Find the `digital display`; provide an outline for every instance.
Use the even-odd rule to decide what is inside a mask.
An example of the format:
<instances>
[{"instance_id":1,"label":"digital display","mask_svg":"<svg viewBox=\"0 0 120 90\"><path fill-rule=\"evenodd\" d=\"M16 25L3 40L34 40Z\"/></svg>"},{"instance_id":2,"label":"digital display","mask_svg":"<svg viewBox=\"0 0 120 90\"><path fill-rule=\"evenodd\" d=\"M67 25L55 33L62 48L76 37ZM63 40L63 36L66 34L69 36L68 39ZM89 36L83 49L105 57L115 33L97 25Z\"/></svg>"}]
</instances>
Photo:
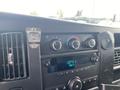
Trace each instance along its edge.
<instances>
[{"instance_id":1,"label":"digital display","mask_svg":"<svg viewBox=\"0 0 120 90\"><path fill-rule=\"evenodd\" d=\"M51 59L50 64L50 66L48 68L48 72L50 73L62 71L67 70L74 69L76 66L76 60L72 59L74 58L70 58L66 57L68 58L55 58Z\"/></svg>"}]
</instances>

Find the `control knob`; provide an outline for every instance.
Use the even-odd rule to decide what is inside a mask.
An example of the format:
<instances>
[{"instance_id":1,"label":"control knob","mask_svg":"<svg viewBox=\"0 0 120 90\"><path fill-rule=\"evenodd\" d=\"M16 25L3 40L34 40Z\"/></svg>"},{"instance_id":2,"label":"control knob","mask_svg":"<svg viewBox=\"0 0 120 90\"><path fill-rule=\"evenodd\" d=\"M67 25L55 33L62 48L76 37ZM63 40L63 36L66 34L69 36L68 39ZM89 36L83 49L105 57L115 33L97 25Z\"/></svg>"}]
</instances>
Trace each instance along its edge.
<instances>
[{"instance_id":1,"label":"control knob","mask_svg":"<svg viewBox=\"0 0 120 90\"><path fill-rule=\"evenodd\" d=\"M74 38L73 38L69 40L68 43L69 48L76 50L78 50L80 47L80 41L78 39Z\"/></svg>"},{"instance_id":2,"label":"control knob","mask_svg":"<svg viewBox=\"0 0 120 90\"><path fill-rule=\"evenodd\" d=\"M57 39L53 39L55 40L52 40L50 45L53 50L57 51L62 49L62 44L61 40Z\"/></svg>"},{"instance_id":3,"label":"control knob","mask_svg":"<svg viewBox=\"0 0 120 90\"><path fill-rule=\"evenodd\" d=\"M91 62L94 63L98 62L99 58L99 57L95 52L91 57Z\"/></svg>"},{"instance_id":4,"label":"control knob","mask_svg":"<svg viewBox=\"0 0 120 90\"><path fill-rule=\"evenodd\" d=\"M68 90L81 90L82 88L82 82L79 77L76 76L76 77L69 81L68 84Z\"/></svg>"},{"instance_id":5,"label":"control knob","mask_svg":"<svg viewBox=\"0 0 120 90\"><path fill-rule=\"evenodd\" d=\"M89 40L88 38L86 45L87 43L87 47L92 48L94 48L96 45L96 40L92 38L90 38Z\"/></svg>"}]
</instances>

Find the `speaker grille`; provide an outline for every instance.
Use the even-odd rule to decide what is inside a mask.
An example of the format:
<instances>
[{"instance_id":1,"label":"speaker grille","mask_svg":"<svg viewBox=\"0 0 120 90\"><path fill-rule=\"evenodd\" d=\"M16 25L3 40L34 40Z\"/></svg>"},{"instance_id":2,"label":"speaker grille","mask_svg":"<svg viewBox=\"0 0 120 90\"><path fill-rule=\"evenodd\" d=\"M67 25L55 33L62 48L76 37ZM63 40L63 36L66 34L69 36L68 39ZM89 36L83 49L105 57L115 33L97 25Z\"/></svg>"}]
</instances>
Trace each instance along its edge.
<instances>
[{"instance_id":1,"label":"speaker grille","mask_svg":"<svg viewBox=\"0 0 120 90\"><path fill-rule=\"evenodd\" d=\"M28 67L27 62L28 64L27 60L28 62L27 57L27 46L24 34L21 32L10 32L8 33L1 33L0 36L0 79L3 80L11 80L22 79L28 77Z\"/></svg>"}]
</instances>

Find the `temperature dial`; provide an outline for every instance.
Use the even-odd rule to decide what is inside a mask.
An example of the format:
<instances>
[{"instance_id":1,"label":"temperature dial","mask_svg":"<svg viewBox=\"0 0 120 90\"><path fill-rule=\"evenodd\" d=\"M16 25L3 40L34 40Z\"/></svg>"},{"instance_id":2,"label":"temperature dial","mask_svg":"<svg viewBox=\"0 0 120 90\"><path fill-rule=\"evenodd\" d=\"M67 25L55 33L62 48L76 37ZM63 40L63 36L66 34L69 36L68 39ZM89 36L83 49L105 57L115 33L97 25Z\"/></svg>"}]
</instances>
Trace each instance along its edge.
<instances>
[{"instance_id":1,"label":"temperature dial","mask_svg":"<svg viewBox=\"0 0 120 90\"><path fill-rule=\"evenodd\" d=\"M62 46L62 44L61 40L57 39L55 39L51 41L51 45L50 45L52 49L56 51L61 50Z\"/></svg>"},{"instance_id":2,"label":"temperature dial","mask_svg":"<svg viewBox=\"0 0 120 90\"><path fill-rule=\"evenodd\" d=\"M96 40L94 39L88 39L87 42L87 46L90 48L94 48L96 45Z\"/></svg>"},{"instance_id":3,"label":"temperature dial","mask_svg":"<svg viewBox=\"0 0 120 90\"><path fill-rule=\"evenodd\" d=\"M80 41L78 39L74 38L73 38L71 39L70 39L68 43L69 47L70 48L76 50L78 50L80 47Z\"/></svg>"},{"instance_id":4,"label":"temperature dial","mask_svg":"<svg viewBox=\"0 0 120 90\"><path fill-rule=\"evenodd\" d=\"M81 90L82 88L82 83L79 77L76 77L74 78L68 82L68 90Z\"/></svg>"}]
</instances>

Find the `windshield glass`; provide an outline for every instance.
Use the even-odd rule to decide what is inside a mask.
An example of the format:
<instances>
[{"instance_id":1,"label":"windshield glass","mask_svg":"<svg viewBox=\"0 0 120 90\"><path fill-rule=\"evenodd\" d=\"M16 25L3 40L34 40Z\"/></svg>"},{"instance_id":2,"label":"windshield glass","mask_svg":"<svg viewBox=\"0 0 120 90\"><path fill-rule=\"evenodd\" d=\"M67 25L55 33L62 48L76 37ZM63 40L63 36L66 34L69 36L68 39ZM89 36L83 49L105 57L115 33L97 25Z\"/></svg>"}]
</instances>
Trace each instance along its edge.
<instances>
[{"instance_id":1,"label":"windshield glass","mask_svg":"<svg viewBox=\"0 0 120 90\"><path fill-rule=\"evenodd\" d=\"M119 11L120 5L119 6L120 1L118 0L0 0L0 11L3 12L7 12L21 14L37 16L45 17L56 18L68 20L71 20L82 23L89 23L108 26L116 26L120 27L120 23L119 25L120 19L120 9Z\"/></svg>"}]
</instances>

